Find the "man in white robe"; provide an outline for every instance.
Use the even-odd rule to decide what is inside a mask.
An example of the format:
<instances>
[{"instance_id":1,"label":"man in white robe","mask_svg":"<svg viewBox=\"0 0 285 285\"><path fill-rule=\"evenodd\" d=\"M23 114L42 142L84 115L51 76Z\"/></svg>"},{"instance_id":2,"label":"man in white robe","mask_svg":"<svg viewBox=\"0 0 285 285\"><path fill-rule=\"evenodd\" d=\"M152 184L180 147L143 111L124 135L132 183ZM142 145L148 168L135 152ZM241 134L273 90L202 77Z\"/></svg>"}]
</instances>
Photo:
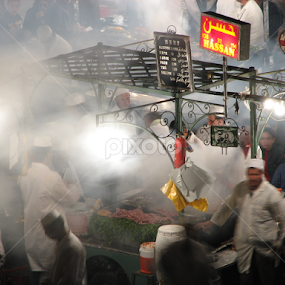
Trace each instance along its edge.
<instances>
[{"instance_id":1,"label":"man in white robe","mask_svg":"<svg viewBox=\"0 0 285 285\"><path fill-rule=\"evenodd\" d=\"M76 186L67 188L59 174L50 170L49 166L52 158L51 145L51 139L48 137L35 137L33 145L33 161L31 166L28 170L27 175L21 177L20 182L20 187L24 203L24 223L25 245L31 272L31 284L38 284L43 272L47 271L51 262L53 261L54 255L50 249L54 246L54 242L47 238L40 223L41 219L49 212L55 208L61 213L65 213L61 205L71 205L78 201L80 195L80 191Z\"/></svg>"},{"instance_id":2,"label":"man in white robe","mask_svg":"<svg viewBox=\"0 0 285 285\"><path fill-rule=\"evenodd\" d=\"M285 236L285 204L278 190L264 178L264 161L260 159L252 159L248 162L247 171L247 179L236 185L232 193L219 208L210 221L198 224L197 227L207 230L214 225L222 226L229 217L236 207L238 208L239 214L234 236L237 255L237 263L239 272L241 275L241 284L253 284L270 285L274 285L274 272L275 262L280 260L279 251ZM279 230L276 223L279 222Z\"/></svg>"}]
</instances>

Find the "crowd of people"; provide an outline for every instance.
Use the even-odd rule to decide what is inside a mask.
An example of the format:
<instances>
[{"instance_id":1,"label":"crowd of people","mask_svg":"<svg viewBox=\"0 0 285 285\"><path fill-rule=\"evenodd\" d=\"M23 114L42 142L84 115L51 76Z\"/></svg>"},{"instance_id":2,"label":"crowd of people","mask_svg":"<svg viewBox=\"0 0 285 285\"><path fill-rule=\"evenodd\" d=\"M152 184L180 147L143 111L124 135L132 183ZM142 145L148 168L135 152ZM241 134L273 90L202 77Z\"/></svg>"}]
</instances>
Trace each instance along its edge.
<instances>
[{"instance_id":1,"label":"crowd of people","mask_svg":"<svg viewBox=\"0 0 285 285\"><path fill-rule=\"evenodd\" d=\"M44 57L50 57L82 48L86 48L87 44L94 45L101 40L99 30L106 25L106 21L100 19L104 16L100 14L100 5L104 6L104 2L85 0L78 1L74 0L57 0L53 2L50 0L35 0L33 6L26 11L24 16L19 15L19 10L22 0L7 0L7 3L1 2L0 17L0 48L13 44L23 45L32 40L38 40L46 52ZM201 12L211 11L243 21L251 24L251 30L250 45L260 49L267 49L265 42L268 43L269 51L273 48L278 38L278 31L283 24L284 16L284 2L276 0L269 0L269 37L265 39L263 16L263 0L213 0L209 1L197 0L180 0L175 2L173 13L176 19L176 24L179 32L188 33L193 41L199 41L200 21L200 16ZM124 1L120 4L114 2L106 5L114 5L114 14L120 5L123 7L117 12L123 14L125 20L122 24L127 30L131 30L135 27L141 27L152 33L154 29L160 28L157 17L153 14L152 7L159 10L160 16L172 14L166 8L172 8L161 0L156 3L152 1L148 1L146 6L142 5L139 0L134 1ZM57 52L49 53L49 49L55 49L56 46L59 50ZM165 19L169 26L175 20L171 19ZM93 42L90 38L96 38Z\"/></svg>"}]
</instances>

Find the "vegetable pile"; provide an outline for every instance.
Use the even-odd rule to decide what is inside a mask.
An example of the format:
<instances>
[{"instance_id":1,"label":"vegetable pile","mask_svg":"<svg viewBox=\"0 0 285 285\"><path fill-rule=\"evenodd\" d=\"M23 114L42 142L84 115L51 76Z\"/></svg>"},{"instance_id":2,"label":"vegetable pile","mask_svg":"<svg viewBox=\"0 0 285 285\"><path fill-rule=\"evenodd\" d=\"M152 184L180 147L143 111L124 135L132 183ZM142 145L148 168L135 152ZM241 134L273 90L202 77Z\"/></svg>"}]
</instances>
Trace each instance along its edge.
<instances>
[{"instance_id":1,"label":"vegetable pile","mask_svg":"<svg viewBox=\"0 0 285 285\"><path fill-rule=\"evenodd\" d=\"M136 242L140 243L155 241L157 233L157 231L161 224L148 224L142 225L135 222L134 220L122 218L112 218L104 216L97 215L97 213L94 213L89 222L89 230L88 228L89 233L94 235L97 233L99 233L105 241L111 244L116 241L122 241L126 239L130 238L132 242Z\"/></svg>"}]
</instances>

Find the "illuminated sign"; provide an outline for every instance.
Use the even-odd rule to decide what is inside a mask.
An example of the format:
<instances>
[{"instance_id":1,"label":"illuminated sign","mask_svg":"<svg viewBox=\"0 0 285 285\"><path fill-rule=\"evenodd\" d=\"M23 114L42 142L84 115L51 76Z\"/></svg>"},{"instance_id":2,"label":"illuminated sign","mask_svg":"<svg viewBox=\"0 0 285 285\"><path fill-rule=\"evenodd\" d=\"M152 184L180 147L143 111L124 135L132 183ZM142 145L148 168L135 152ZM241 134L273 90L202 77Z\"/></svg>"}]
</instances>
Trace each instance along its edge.
<instances>
[{"instance_id":1,"label":"illuminated sign","mask_svg":"<svg viewBox=\"0 0 285 285\"><path fill-rule=\"evenodd\" d=\"M207 12L201 14L201 24L200 43L200 47L206 49L210 51L215 52L228 57L239 60L246 60L249 58L250 36L250 24L243 22L227 17L218 14L213 12Z\"/></svg>"},{"instance_id":2,"label":"illuminated sign","mask_svg":"<svg viewBox=\"0 0 285 285\"><path fill-rule=\"evenodd\" d=\"M279 44L281 49L284 54L285 52L285 32L284 32L280 34L279 39Z\"/></svg>"}]
</instances>

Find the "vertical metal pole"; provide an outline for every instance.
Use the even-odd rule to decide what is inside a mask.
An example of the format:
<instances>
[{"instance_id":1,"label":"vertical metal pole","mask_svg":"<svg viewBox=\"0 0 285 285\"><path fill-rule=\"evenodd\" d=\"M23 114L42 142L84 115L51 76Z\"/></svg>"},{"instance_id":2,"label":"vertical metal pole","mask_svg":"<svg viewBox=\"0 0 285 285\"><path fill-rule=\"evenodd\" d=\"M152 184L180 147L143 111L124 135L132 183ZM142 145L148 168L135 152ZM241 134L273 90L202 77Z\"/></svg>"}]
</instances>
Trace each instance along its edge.
<instances>
[{"instance_id":1,"label":"vertical metal pole","mask_svg":"<svg viewBox=\"0 0 285 285\"><path fill-rule=\"evenodd\" d=\"M263 0L263 12L264 28L264 38L266 42L269 38L269 5L268 0Z\"/></svg>"},{"instance_id":2,"label":"vertical metal pole","mask_svg":"<svg viewBox=\"0 0 285 285\"><path fill-rule=\"evenodd\" d=\"M174 97L175 97L175 109L176 125L177 131L178 129L180 133L183 133L182 128L182 110L181 112L182 100L180 94L175 92L171 95ZM179 212L179 224L183 225L183 218L184 208L183 210Z\"/></svg>"},{"instance_id":3,"label":"vertical metal pole","mask_svg":"<svg viewBox=\"0 0 285 285\"><path fill-rule=\"evenodd\" d=\"M105 67L104 66L104 62L103 60L104 56L102 48L103 44L104 43L99 42L98 45L98 69L99 79ZM104 112L104 100L105 96L104 91L104 85L100 84L98 84L98 106L99 112Z\"/></svg>"},{"instance_id":4,"label":"vertical metal pole","mask_svg":"<svg viewBox=\"0 0 285 285\"><path fill-rule=\"evenodd\" d=\"M257 133L256 114L256 109L257 109L256 105L252 102L250 102L250 124L251 144L251 158L256 158L257 152ZM256 83L252 81L250 81L250 94L255 95L256 93ZM256 73L257 73L253 66L250 69L250 77L251 79L255 79L256 77Z\"/></svg>"},{"instance_id":5,"label":"vertical metal pole","mask_svg":"<svg viewBox=\"0 0 285 285\"><path fill-rule=\"evenodd\" d=\"M175 97L175 113L176 121L176 125L177 131L178 129L181 133L183 132L182 129L182 117L181 110L182 100L180 94L181 93L173 93L173 97Z\"/></svg>"},{"instance_id":6,"label":"vertical metal pole","mask_svg":"<svg viewBox=\"0 0 285 285\"><path fill-rule=\"evenodd\" d=\"M227 118L228 114L227 101L228 97L227 99L227 59L224 55L223 57L223 72L224 88L224 98L225 118Z\"/></svg>"}]
</instances>

